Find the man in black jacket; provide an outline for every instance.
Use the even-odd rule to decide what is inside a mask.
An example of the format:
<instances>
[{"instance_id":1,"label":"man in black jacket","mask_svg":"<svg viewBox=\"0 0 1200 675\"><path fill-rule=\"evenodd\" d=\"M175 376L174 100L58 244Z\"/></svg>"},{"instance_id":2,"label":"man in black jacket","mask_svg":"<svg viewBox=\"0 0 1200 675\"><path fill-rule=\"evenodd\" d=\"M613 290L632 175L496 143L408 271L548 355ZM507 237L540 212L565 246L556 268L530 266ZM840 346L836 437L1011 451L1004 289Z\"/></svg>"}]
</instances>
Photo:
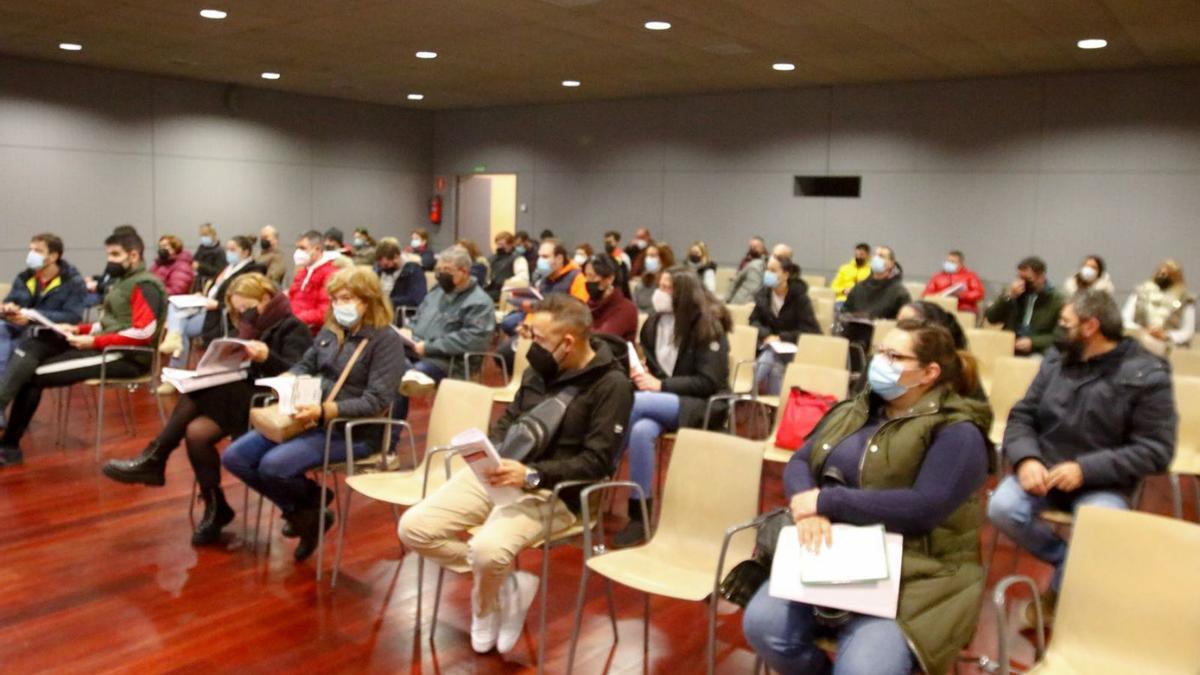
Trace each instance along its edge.
<instances>
[{"instance_id":1,"label":"man in black jacket","mask_svg":"<svg viewBox=\"0 0 1200 675\"><path fill-rule=\"evenodd\" d=\"M879 246L870 262L872 273L870 277L854 286L842 308L843 312L872 319L895 319L900 309L911 301L910 295L902 282L902 271L896 261L893 250L887 246Z\"/></svg>"},{"instance_id":2,"label":"man in black jacket","mask_svg":"<svg viewBox=\"0 0 1200 675\"><path fill-rule=\"evenodd\" d=\"M1044 594L1044 610L1053 610L1067 553L1067 542L1036 516L1045 509L1073 511L1083 505L1128 509L1135 489L1146 476L1165 471L1174 453L1178 420L1174 404L1170 369L1166 362L1144 350L1136 341L1122 337L1122 320L1114 299L1104 291L1083 291L1062 308L1055 336L1055 347L1046 356L1024 399L1013 407L1006 426L1003 446L1014 473L1001 481L987 508L990 520L1014 542L1055 567L1048 594Z\"/></svg>"},{"instance_id":3,"label":"man in black jacket","mask_svg":"<svg viewBox=\"0 0 1200 675\"><path fill-rule=\"evenodd\" d=\"M536 448L521 461L506 459L488 475L486 488L471 469L462 469L432 495L404 513L397 531L405 546L443 566L470 566L473 572L471 643L476 652L485 653L496 647L502 654L511 650L520 635L525 616L537 590L537 576L522 572L511 573L513 562L520 551L541 538L547 519L555 532L572 525L579 503L579 489L564 490L560 501L553 497L554 486L565 481L602 479L612 473L632 405L633 393L625 358L616 356L606 339L590 336L591 316L586 304L565 294L552 294L538 304L527 320L524 339L530 339L529 366L514 400L491 430L490 439L500 450L511 427L543 401L558 396L569 386L578 391L564 412L557 433L542 447ZM477 527L466 543L458 535ZM508 491L507 499L497 495L496 488Z\"/></svg>"}]
</instances>

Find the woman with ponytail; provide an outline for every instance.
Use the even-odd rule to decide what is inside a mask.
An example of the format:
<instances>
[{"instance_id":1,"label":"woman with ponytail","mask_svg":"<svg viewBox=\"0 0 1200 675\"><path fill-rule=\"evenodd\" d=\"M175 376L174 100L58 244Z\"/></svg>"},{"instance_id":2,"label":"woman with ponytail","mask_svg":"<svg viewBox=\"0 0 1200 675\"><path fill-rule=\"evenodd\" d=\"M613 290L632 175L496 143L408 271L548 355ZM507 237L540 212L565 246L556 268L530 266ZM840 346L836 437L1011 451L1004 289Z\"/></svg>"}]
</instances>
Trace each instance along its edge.
<instances>
[{"instance_id":1,"label":"woman with ponytail","mask_svg":"<svg viewBox=\"0 0 1200 675\"><path fill-rule=\"evenodd\" d=\"M764 583L747 607L743 624L748 641L771 668L780 673L829 672L828 656L814 644L815 629L829 625L839 635L838 670L875 673L946 672L974 633L984 582L978 543L984 512L978 490L986 481L990 452L985 438L993 416L986 403L968 397L979 387L974 358L956 349L949 331L938 325L904 320L884 338L868 369L869 389L833 408L787 464L783 478L801 545L816 550L830 543L832 523L858 525L883 524L888 531L905 536L898 609L895 620L854 614L830 617L826 609L818 618L812 606L771 597Z\"/></svg>"}]
</instances>

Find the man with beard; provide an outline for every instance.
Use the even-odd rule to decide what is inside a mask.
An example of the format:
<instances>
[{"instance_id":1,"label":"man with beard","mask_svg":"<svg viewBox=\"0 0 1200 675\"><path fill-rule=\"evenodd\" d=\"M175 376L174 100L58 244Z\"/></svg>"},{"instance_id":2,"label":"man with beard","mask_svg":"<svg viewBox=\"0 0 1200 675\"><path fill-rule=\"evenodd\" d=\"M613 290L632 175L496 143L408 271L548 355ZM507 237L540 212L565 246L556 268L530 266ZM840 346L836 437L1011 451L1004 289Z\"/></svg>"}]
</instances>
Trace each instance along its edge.
<instances>
[{"instance_id":1,"label":"man with beard","mask_svg":"<svg viewBox=\"0 0 1200 675\"><path fill-rule=\"evenodd\" d=\"M1089 290L1075 295L1062 309L1054 336L1054 349L1049 351L1024 398L1011 409L1002 444L1014 472L1000 482L988 506L989 519L1020 547L1055 567L1048 591L1042 597L1044 615L1051 620L1069 544L1037 515L1046 508L1071 512L1085 505L1128 510L1138 485L1148 475L1165 472L1172 458L1178 431L1169 365L1131 339L1122 337L1122 318L1113 298L1103 291ZM1030 605L1023 614L1031 625L1035 609Z\"/></svg>"}]
</instances>

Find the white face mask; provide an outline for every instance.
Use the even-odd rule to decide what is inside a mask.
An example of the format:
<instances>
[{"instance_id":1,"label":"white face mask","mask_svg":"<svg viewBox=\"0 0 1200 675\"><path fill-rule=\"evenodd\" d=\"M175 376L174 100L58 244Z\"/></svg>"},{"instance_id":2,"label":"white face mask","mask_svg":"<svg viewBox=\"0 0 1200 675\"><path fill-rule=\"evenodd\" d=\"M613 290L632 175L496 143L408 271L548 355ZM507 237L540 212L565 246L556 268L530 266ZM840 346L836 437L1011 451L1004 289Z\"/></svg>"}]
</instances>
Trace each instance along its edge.
<instances>
[{"instance_id":1,"label":"white face mask","mask_svg":"<svg viewBox=\"0 0 1200 675\"><path fill-rule=\"evenodd\" d=\"M586 263L588 258L584 253L579 253L574 256L573 260L578 266L583 267Z\"/></svg>"},{"instance_id":2,"label":"white face mask","mask_svg":"<svg viewBox=\"0 0 1200 675\"><path fill-rule=\"evenodd\" d=\"M294 262L297 267L307 267L312 262L310 254L304 249L296 249L294 253Z\"/></svg>"},{"instance_id":3,"label":"white face mask","mask_svg":"<svg viewBox=\"0 0 1200 675\"><path fill-rule=\"evenodd\" d=\"M343 304L333 304L333 315L338 324L346 328L351 328L359 322L360 316L358 307L355 301Z\"/></svg>"},{"instance_id":4,"label":"white face mask","mask_svg":"<svg viewBox=\"0 0 1200 675\"><path fill-rule=\"evenodd\" d=\"M418 249L422 247L424 243L420 238L413 237L410 242L411 247L414 249Z\"/></svg>"},{"instance_id":5,"label":"white face mask","mask_svg":"<svg viewBox=\"0 0 1200 675\"><path fill-rule=\"evenodd\" d=\"M1089 283L1095 281L1098 276L1098 273L1096 269L1088 265L1084 265L1080 269L1078 273L1081 280Z\"/></svg>"},{"instance_id":6,"label":"white face mask","mask_svg":"<svg viewBox=\"0 0 1200 675\"><path fill-rule=\"evenodd\" d=\"M652 304L653 308L656 313L667 314L673 312L673 303L672 296L661 289L655 289L652 295Z\"/></svg>"}]
</instances>

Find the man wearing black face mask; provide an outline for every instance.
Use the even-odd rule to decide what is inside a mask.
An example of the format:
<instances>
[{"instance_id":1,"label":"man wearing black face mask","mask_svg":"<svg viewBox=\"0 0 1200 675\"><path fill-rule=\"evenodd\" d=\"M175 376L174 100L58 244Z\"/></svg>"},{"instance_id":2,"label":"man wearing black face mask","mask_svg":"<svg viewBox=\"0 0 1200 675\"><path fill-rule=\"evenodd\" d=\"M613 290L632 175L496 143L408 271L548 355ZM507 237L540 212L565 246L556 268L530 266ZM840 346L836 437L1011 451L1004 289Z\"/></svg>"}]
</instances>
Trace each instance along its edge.
<instances>
[{"instance_id":1,"label":"man wearing black face mask","mask_svg":"<svg viewBox=\"0 0 1200 675\"><path fill-rule=\"evenodd\" d=\"M439 381L451 372L452 366L462 373L466 371L465 352L486 352L495 326L495 304L470 274L471 257L463 248L451 247L439 253L434 270L437 286L426 295L411 322L412 340L410 359L416 363L402 378L401 391L405 397L430 393Z\"/></svg>"},{"instance_id":2,"label":"man wearing black face mask","mask_svg":"<svg viewBox=\"0 0 1200 675\"><path fill-rule=\"evenodd\" d=\"M505 458L487 479L493 486L522 489L526 495L505 507L493 504L472 470L461 471L402 516L397 533L407 547L442 565L468 565L473 571L471 642L478 653L511 651L520 635L526 614L537 589L537 577L524 572L512 573L513 562L522 550L540 538L548 518L553 532L573 524L579 509L579 487L563 489L559 499L551 491L563 481L596 481L612 474L632 407L633 393L625 359L613 353L624 346L608 338L590 335L591 316L583 302L564 294L555 294L538 303L523 326L521 339L532 340L529 352L530 366L513 401L488 433L493 443L500 449L508 432L522 416L569 387L577 392L564 411L556 433L520 461ZM474 528L471 539L464 544L459 536Z\"/></svg>"},{"instance_id":3,"label":"man wearing black face mask","mask_svg":"<svg viewBox=\"0 0 1200 675\"><path fill-rule=\"evenodd\" d=\"M266 276L278 286L283 288L283 281L286 271L286 263L278 247L278 229L271 225L266 225L260 229L259 240L261 252L254 258L256 262L266 268Z\"/></svg>"},{"instance_id":4,"label":"man wearing black face mask","mask_svg":"<svg viewBox=\"0 0 1200 675\"><path fill-rule=\"evenodd\" d=\"M1002 444L1015 473L1000 482L987 510L991 521L1018 544L1056 568L1043 609L1052 611L1068 546L1037 514L1045 508L1072 511L1083 505L1128 509L1136 487L1146 476L1166 471L1176 444L1177 420L1170 372L1166 362L1145 351L1135 340L1122 337L1122 321L1114 300L1105 291L1089 290L1076 294L1062 310L1055 334L1055 349L1048 352L1024 398L1011 409Z\"/></svg>"},{"instance_id":5,"label":"man wearing black face mask","mask_svg":"<svg viewBox=\"0 0 1200 675\"><path fill-rule=\"evenodd\" d=\"M592 258L587 262L584 269L589 299L587 303L593 318L592 333L613 335L629 342L635 341L638 324L638 314L636 306L615 287L618 269L618 265L608 255L599 255Z\"/></svg>"},{"instance_id":6,"label":"man wearing black face mask","mask_svg":"<svg viewBox=\"0 0 1200 675\"><path fill-rule=\"evenodd\" d=\"M56 332L45 330L18 346L0 383L0 412L12 403L11 418L6 421L0 413L0 426L6 427L0 445L0 465L21 463L20 439L34 416L44 388L64 386L100 376L102 358L107 361L106 372L108 378L129 378L144 374L150 368L151 358L147 353L118 352L102 355L103 348L113 346L152 346L157 337L166 314L166 292L162 281L147 270L143 258L144 244L137 234L111 235L105 242L108 263L104 272L110 278L100 321L94 324L56 324ZM38 367L53 365L52 372L37 374Z\"/></svg>"},{"instance_id":7,"label":"man wearing black face mask","mask_svg":"<svg viewBox=\"0 0 1200 675\"><path fill-rule=\"evenodd\" d=\"M1045 261L1036 256L1029 256L1018 263L1018 278L986 309L985 316L989 322L1003 324L1004 329L1016 333L1015 354L1019 356L1042 353L1052 345L1055 327L1063 302L1061 294L1048 283Z\"/></svg>"}]
</instances>

